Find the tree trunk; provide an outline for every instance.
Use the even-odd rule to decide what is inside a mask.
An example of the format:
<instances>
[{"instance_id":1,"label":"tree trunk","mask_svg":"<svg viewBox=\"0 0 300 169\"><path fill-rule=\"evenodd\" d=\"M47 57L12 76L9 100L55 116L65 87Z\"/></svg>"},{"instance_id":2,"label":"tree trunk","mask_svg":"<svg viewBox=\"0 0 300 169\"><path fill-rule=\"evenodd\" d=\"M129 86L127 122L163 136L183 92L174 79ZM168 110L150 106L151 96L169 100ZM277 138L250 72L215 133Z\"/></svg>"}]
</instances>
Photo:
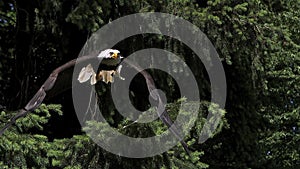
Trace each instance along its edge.
<instances>
[{"instance_id":1,"label":"tree trunk","mask_svg":"<svg viewBox=\"0 0 300 169\"><path fill-rule=\"evenodd\" d=\"M34 10L36 5L35 1L30 1L16 0L17 19L16 28L16 34L15 38L16 42L15 50L16 48L15 59L14 78L14 85L12 90L13 98L8 108L13 109L19 108L25 104L28 99L28 92L30 88L30 76L33 71L32 65L33 61L32 54L32 50L34 30L35 13Z\"/></svg>"}]
</instances>

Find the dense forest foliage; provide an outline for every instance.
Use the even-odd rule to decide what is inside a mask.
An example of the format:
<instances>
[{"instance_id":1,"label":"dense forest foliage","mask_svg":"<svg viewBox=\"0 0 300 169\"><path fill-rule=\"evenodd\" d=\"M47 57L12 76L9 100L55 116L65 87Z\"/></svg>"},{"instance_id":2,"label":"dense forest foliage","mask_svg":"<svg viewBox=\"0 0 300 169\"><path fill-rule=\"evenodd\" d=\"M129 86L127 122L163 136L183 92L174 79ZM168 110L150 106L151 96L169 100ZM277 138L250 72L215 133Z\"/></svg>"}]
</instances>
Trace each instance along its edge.
<instances>
[{"instance_id":1,"label":"dense forest foliage","mask_svg":"<svg viewBox=\"0 0 300 169\"><path fill-rule=\"evenodd\" d=\"M204 67L189 48L180 42L171 38L154 35L137 35L120 42L115 47L125 56L141 49L150 48L159 48L168 50L183 58L194 74L198 82L201 100L198 119L190 133L185 139L191 152L189 157L180 144L160 155L143 159L125 158L106 151L93 142L83 131L78 121L73 107L71 90L69 90L49 96L39 108L24 118L19 119L16 124L4 133L0 138L0 168L166 168L268 168L293 169L300 168L300 21L300 0L243 0L239 1L229 0L156 0L134 0L130 1L120 0L107 1L103 0L57 0L37 1L7 0L0 2L0 119L0 129L4 126L13 115L28 102L49 75L53 69L78 56L84 44L92 34L104 25L120 17L139 12L160 12L172 14L186 19L201 29L211 41L217 50L225 70L227 83L227 96L225 109L220 110L216 104L214 111L218 111L225 115L212 137L202 144L198 144L198 134L204 122L210 104L210 82ZM167 93L168 109L172 120L176 117L179 103L189 104L178 93L175 82L166 73L149 70L159 88ZM146 110L149 106L147 91L143 77L137 75L132 84L131 89L134 94L132 101L139 110ZM158 133L167 128L158 120L148 124L135 124L121 132L133 136L146 136ZM112 126L119 129L130 123L120 117L109 100L100 103L105 109L104 114ZM110 85L97 84L99 97L109 97ZM90 122L84 129L101 127L101 124ZM169 65L176 69L176 63Z\"/></svg>"}]
</instances>

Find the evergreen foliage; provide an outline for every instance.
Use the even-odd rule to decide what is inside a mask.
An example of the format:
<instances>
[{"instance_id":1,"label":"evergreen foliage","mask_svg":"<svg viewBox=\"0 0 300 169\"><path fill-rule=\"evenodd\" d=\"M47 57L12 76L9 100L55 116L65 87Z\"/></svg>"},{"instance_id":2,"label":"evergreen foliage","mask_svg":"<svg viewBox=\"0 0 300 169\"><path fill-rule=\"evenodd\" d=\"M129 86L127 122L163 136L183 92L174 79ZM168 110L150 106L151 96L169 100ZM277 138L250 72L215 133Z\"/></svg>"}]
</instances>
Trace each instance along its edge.
<instances>
[{"instance_id":1,"label":"evergreen foliage","mask_svg":"<svg viewBox=\"0 0 300 169\"><path fill-rule=\"evenodd\" d=\"M109 1L83 0L49 0L44 2L32 1L26 3L21 0L0 1L0 106L0 128L17 112L11 111L22 107L29 100L52 70L66 61L75 58L90 35L102 26L119 17L138 12L164 12L179 16L198 26L214 44L220 56L226 73L228 94L225 110L220 110L217 105L210 103L210 82L202 64L191 50L180 42L164 36L150 35L140 35L128 38L115 46L125 55L129 54L137 50L152 47L166 49L181 57L190 67L199 85L201 103L184 100L178 93L178 89L173 79L165 73L153 70L148 70L153 77L158 87L167 93L168 107L171 118L175 119L178 112L179 104L200 104L199 116L194 126L185 139L191 150L191 156L186 155L180 144L160 155L143 159L124 158L110 153L98 146L86 135L80 132L73 108L70 91L63 93L49 100L38 109L21 119L0 138L0 168L145 168L287 168L300 168L300 74L300 1L296 0L285 1L281 0L244 0L240 1L226 0L169 0L165 1L137 0L130 1L122 0ZM133 123L122 118L114 108L109 98L110 87L104 84L97 86L99 97L102 97L100 107L104 109L104 115L111 125L121 132L134 137L149 136L161 133L167 129L159 120L146 124L133 124L123 130L123 126ZM224 115L213 137L202 144L198 144L198 137L209 108L214 112ZM149 109L149 104L145 83L142 76L138 75L131 86L133 104L140 109L145 110ZM101 129L103 124L90 120L83 130ZM169 66L170 70L181 72L180 67L173 61ZM53 132L53 126L59 128Z\"/></svg>"}]
</instances>

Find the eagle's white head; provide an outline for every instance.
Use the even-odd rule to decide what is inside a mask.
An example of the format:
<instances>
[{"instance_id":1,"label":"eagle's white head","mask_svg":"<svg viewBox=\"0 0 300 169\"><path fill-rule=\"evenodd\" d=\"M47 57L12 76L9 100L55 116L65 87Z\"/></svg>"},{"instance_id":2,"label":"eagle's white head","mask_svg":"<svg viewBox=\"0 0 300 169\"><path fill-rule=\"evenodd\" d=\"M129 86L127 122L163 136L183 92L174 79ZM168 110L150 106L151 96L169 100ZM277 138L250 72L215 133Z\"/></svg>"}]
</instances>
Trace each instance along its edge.
<instances>
[{"instance_id":1,"label":"eagle's white head","mask_svg":"<svg viewBox=\"0 0 300 169\"><path fill-rule=\"evenodd\" d=\"M120 51L115 49L107 49L102 51L101 51L97 57L100 58L107 59L111 58L115 59L122 58L120 55Z\"/></svg>"}]
</instances>

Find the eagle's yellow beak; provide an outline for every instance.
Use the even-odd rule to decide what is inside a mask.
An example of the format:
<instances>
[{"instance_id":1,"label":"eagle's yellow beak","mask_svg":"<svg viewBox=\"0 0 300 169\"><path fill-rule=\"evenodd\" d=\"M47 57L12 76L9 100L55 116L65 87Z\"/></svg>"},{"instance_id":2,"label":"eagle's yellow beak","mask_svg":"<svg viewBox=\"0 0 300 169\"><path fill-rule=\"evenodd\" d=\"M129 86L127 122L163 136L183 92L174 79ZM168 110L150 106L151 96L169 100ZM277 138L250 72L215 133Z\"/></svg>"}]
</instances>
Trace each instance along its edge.
<instances>
[{"instance_id":1,"label":"eagle's yellow beak","mask_svg":"<svg viewBox=\"0 0 300 169\"><path fill-rule=\"evenodd\" d=\"M117 59L118 55L118 53L113 53L112 56L113 59Z\"/></svg>"}]
</instances>

